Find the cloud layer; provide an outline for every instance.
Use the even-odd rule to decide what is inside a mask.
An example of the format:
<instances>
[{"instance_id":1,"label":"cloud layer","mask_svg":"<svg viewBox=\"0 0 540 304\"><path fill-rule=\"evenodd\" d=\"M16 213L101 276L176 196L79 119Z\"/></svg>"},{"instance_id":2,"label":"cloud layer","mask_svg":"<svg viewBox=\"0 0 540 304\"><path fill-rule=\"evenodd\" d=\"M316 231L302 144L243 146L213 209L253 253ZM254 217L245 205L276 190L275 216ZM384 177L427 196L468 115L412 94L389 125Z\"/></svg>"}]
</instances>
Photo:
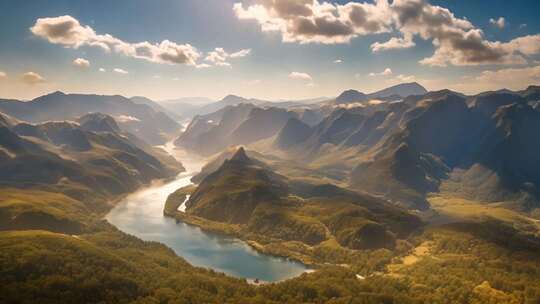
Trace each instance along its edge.
<instances>
[{"instance_id":1,"label":"cloud layer","mask_svg":"<svg viewBox=\"0 0 540 304\"><path fill-rule=\"evenodd\" d=\"M124 41L109 34L98 34L89 26L84 26L76 19L67 15L50 18L39 18L36 22L30 29L33 34L49 41L50 43L63 45L63 46L76 49L82 46L89 46L98 47L108 52L113 52L134 58L141 59L156 63L165 64L182 64L196 66L198 60L202 55L197 49L189 44L181 44L166 40L154 44L147 41L135 43L129 43ZM231 58L246 56L245 51L250 52L244 49L243 52L230 54Z\"/></svg>"},{"instance_id":2,"label":"cloud layer","mask_svg":"<svg viewBox=\"0 0 540 304\"><path fill-rule=\"evenodd\" d=\"M264 32L279 32L284 42L335 44L349 42L355 37L384 33L398 34L387 41L372 43L371 48L373 52L395 49L409 48L415 46L414 37L432 41L435 49L433 56L422 59L420 63L432 66L498 64L523 64L527 62L527 56L540 53L539 46L540 35L520 37L508 42L490 41L485 38L483 31L466 19L457 17L448 9L431 4L426 0L395 0L391 3L387 0L378 0L369 3L351 2L343 5L317 0L261 0L254 4L245 6L240 3L234 4L233 9L238 18L255 20ZM499 25L504 23L504 19L493 20Z\"/></svg>"}]
</instances>

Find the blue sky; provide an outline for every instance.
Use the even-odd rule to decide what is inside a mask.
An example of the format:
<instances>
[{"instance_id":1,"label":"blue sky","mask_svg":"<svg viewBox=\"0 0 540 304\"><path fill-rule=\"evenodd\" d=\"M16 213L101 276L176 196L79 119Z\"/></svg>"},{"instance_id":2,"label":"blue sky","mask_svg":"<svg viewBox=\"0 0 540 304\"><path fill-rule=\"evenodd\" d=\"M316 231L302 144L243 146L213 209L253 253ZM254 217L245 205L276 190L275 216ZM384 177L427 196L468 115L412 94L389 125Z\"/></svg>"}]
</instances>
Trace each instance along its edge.
<instances>
[{"instance_id":1,"label":"blue sky","mask_svg":"<svg viewBox=\"0 0 540 304\"><path fill-rule=\"evenodd\" d=\"M245 96L271 99L302 98L337 95L345 89L352 88L367 92L405 81L417 81L432 90L448 87L468 93L503 87L518 89L527 85L540 83L540 77L536 67L540 58L536 51L529 51L522 63L514 61L499 65L496 61L484 62L448 62L445 67L422 64L418 61L432 56L436 48L431 37L425 40L415 34L413 47L373 52L370 45L403 35L394 24L389 32L364 34L353 37L346 43L305 42L305 36L294 42L283 42L283 33L278 31L264 31L256 18L239 18L233 9L234 3L240 3L245 10L261 1L219 0L134 0L36 1L2 0L0 4L0 91L4 97L29 99L54 90L87 93L141 95L156 99L165 99L186 96L204 96L219 98L231 93ZM124 42L135 43L147 41L153 44L168 40L180 45L191 44L200 55L195 65L209 64L209 68L198 68L192 64L171 64L142 59L88 45L74 46L48 41L46 36L33 33L29 30L39 18L53 18L68 15L75 19L83 26L89 26L99 35L108 34ZM449 9L457 19L467 20L477 29L482 30L485 41L506 43L516 38L540 34L540 1L432 1L428 4ZM242 50L250 50L249 55L226 59L228 66L218 66L204 59L216 48L223 48L229 55ZM74 66L73 61L79 57L89 62L89 67ZM359 1L331 1L332 5L344 5L350 2L365 3ZM489 22L492 17L496 21L504 17L504 26ZM40 78L21 76L30 72L37 74ZM127 74L115 73L114 69L125 70ZM511 75L524 75L517 79ZM270 11L272 3L265 7Z\"/></svg>"}]
</instances>

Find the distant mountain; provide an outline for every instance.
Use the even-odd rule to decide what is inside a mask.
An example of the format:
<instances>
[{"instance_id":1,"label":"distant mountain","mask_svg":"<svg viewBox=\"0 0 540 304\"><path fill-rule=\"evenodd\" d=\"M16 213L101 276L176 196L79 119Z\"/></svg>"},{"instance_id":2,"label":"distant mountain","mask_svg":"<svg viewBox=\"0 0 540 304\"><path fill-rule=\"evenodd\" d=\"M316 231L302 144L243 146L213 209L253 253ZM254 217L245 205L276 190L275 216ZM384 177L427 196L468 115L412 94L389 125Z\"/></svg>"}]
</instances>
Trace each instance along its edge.
<instances>
[{"instance_id":1,"label":"distant mountain","mask_svg":"<svg viewBox=\"0 0 540 304\"><path fill-rule=\"evenodd\" d=\"M256 105L260 107L269 107L289 109L305 107L328 99L323 97L317 98L298 100L263 100L252 98L246 98L235 95L229 95L218 101L213 101L206 98L183 98L176 100L169 100L159 102L163 107L179 116L183 119L190 119L198 115L205 115L216 112L228 106L232 106L244 103L248 103Z\"/></svg>"},{"instance_id":2,"label":"distant mountain","mask_svg":"<svg viewBox=\"0 0 540 304\"><path fill-rule=\"evenodd\" d=\"M355 102L363 102L367 100L368 100L368 96L365 94L355 90L350 89L352 90L347 90L340 94L336 99L336 104L343 104Z\"/></svg>"},{"instance_id":3,"label":"distant mountain","mask_svg":"<svg viewBox=\"0 0 540 304\"><path fill-rule=\"evenodd\" d=\"M231 145L247 144L273 136L284 126L291 117L298 117L297 113L278 108L260 108L252 104L242 103L236 105L230 105L222 109L210 114L195 117L189 125L186 130L175 142L176 145L207 155L211 155L220 151ZM230 98L229 101L237 98Z\"/></svg>"},{"instance_id":4,"label":"distant mountain","mask_svg":"<svg viewBox=\"0 0 540 304\"><path fill-rule=\"evenodd\" d=\"M263 139L268 138L276 134L287 122L290 118L297 117L297 114L293 112L278 108L253 108L246 120L241 123L231 134L230 140L232 144L248 144Z\"/></svg>"},{"instance_id":5,"label":"distant mountain","mask_svg":"<svg viewBox=\"0 0 540 304\"><path fill-rule=\"evenodd\" d=\"M410 83L404 83L400 84L372 93L368 95L369 99L386 98L393 96L397 96L401 98L405 98L409 96L416 95L423 95L428 92L425 88L416 82Z\"/></svg>"},{"instance_id":6,"label":"distant mountain","mask_svg":"<svg viewBox=\"0 0 540 304\"><path fill-rule=\"evenodd\" d=\"M146 104L138 104L127 98L120 96L85 95L81 94L65 94L61 92L56 92L51 94L42 96L31 101L26 102L9 100L0 100L0 111L20 120L36 123L41 123L47 121L70 119L90 113L99 112L113 116L121 128L140 137L151 144L163 144L168 140L180 129L180 125L164 113L156 111L150 106Z\"/></svg>"},{"instance_id":7,"label":"distant mountain","mask_svg":"<svg viewBox=\"0 0 540 304\"><path fill-rule=\"evenodd\" d=\"M82 129L93 132L106 132L119 133L121 132L120 128L116 122L113 117L100 113L90 113L92 114L87 114L79 118L78 121Z\"/></svg>"},{"instance_id":8,"label":"distant mountain","mask_svg":"<svg viewBox=\"0 0 540 304\"><path fill-rule=\"evenodd\" d=\"M139 96L134 96L136 97L131 97L130 100L137 104L144 104L149 106L157 112L161 112L176 120L180 120L181 118L180 116L175 113L175 112L171 111L157 102L145 97Z\"/></svg>"},{"instance_id":9,"label":"distant mountain","mask_svg":"<svg viewBox=\"0 0 540 304\"><path fill-rule=\"evenodd\" d=\"M397 100L416 95L423 95L427 93L427 90L422 86L415 82L410 83L404 83L389 87L379 91L368 94L363 93L353 89L345 91L338 96L333 103L339 105L343 104L356 103L363 103L374 99Z\"/></svg>"},{"instance_id":10,"label":"distant mountain","mask_svg":"<svg viewBox=\"0 0 540 304\"><path fill-rule=\"evenodd\" d=\"M429 205L426 199L427 193L440 191L482 202L513 202L511 207L528 212L540 207L539 177L536 172L540 172L535 134L539 119L535 97L540 91L539 87L530 87L526 90L517 92L504 90L468 96L447 90L408 96L401 102L388 102L365 107L345 108L336 108L317 125L311 127L295 123L280 130L278 138L285 144L274 141L274 147L285 152L293 159L306 162L310 167L337 173L349 174L349 187L384 196L405 207L416 209L428 209Z\"/></svg>"},{"instance_id":11,"label":"distant mountain","mask_svg":"<svg viewBox=\"0 0 540 304\"><path fill-rule=\"evenodd\" d=\"M281 129L276 138L274 144L281 149L286 149L304 141L312 134L313 130L307 125L302 122L296 118L290 118L284 127Z\"/></svg>"},{"instance_id":12,"label":"distant mountain","mask_svg":"<svg viewBox=\"0 0 540 304\"><path fill-rule=\"evenodd\" d=\"M195 116L204 114L199 111L202 107L215 101L209 98L201 97L185 97L176 99L159 101L157 103L169 111L175 114L180 119L184 120L191 119Z\"/></svg>"}]
</instances>

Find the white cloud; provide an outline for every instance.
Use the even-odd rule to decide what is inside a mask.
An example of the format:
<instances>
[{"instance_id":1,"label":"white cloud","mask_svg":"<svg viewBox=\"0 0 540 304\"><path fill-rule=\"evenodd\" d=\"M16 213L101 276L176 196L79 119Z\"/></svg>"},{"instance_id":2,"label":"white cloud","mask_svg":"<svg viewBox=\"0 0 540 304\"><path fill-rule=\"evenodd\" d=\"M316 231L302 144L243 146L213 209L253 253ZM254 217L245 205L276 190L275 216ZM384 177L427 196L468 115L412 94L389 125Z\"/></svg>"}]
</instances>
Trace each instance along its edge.
<instances>
[{"instance_id":1,"label":"white cloud","mask_svg":"<svg viewBox=\"0 0 540 304\"><path fill-rule=\"evenodd\" d=\"M87 60L83 58L77 58L71 63L75 66L81 68L86 68L90 67L90 62Z\"/></svg>"},{"instance_id":2,"label":"white cloud","mask_svg":"<svg viewBox=\"0 0 540 304\"><path fill-rule=\"evenodd\" d=\"M333 62L337 64L343 63L343 60L339 59L337 59Z\"/></svg>"},{"instance_id":3,"label":"white cloud","mask_svg":"<svg viewBox=\"0 0 540 304\"><path fill-rule=\"evenodd\" d=\"M88 46L99 47L108 52L115 52L127 56L162 64L184 64L194 66L201 55L197 49L189 44L179 44L167 40L154 44L146 41L137 43L128 43L109 34L98 34L89 26L84 26L76 19L70 16L64 16L49 18L39 18L29 30L35 35L45 39L54 44L59 44L67 47L76 49L82 46Z\"/></svg>"},{"instance_id":4,"label":"white cloud","mask_svg":"<svg viewBox=\"0 0 540 304\"><path fill-rule=\"evenodd\" d=\"M406 38L401 38L393 37L388 40L389 41L383 42L376 42L372 44L370 46L373 52L375 52L394 49L402 49L414 47L415 45L414 41L412 40L412 36L408 35L410 36Z\"/></svg>"},{"instance_id":5,"label":"white cloud","mask_svg":"<svg viewBox=\"0 0 540 304\"><path fill-rule=\"evenodd\" d=\"M390 68L386 68L385 70L379 73L373 73L373 72L368 74L368 76L372 77L379 76L389 76L393 74L392 70Z\"/></svg>"},{"instance_id":6,"label":"white cloud","mask_svg":"<svg viewBox=\"0 0 540 304\"><path fill-rule=\"evenodd\" d=\"M525 55L534 55L540 53L540 34L535 35L531 35L519 37L514 39L507 43L503 44L503 47L509 51L513 52L517 52L521 53Z\"/></svg>"},{"instance_id":7,"label":"white cloud","mask_svg":"<svg viewBox=\"0 0 540 304\"><path fill-rule=\"evenodd\" d=\"M125 70L118 68L116 68L112 70L116 73L122 74L126 75L124 74L129 74L129 72Z\"/></svg>"},{"instance_id":8,"label":"white cloud","mask_svg":"<svg viewBox=\"0 0 540 304\"><path fill-rule=\"evenodd\" d=\"M411 48L415 46L414 37L432 41L435 50L432 55L421 60L421 64L433 66L445 66L449 64L459 66L493 64L523 64L527 62L526 57L534 54L522 52L524 50L536 50L534 39L527 40L528 45L517 48L514 40L524 38L520 37L508 42L490 41L485 38L482 30L476 27L465 18L459 18L446 8L431 4L426 0L380 0L376 0L372 3L349 2L343 5L324 0L262 0L255 4L245 5L241 3L234 4L233 9L238 19L255 20L263 32L279 32L284 42L337 44L350 42L354 38L365 35L397 32L398 35L384 42L375 42L370 46L373 52L395 49ZM502 25L504 19L498 19L497 23Z\"/></svg>"},{"instance_id":9,"label":"white cloud","mask_svg":"<svg viewBox=\"0 0 540 304\"><path fill-rule=\"evenodd\" d=\"M308 73L298 72L291 72L288 77L291 79L300 80L308 81L312 81L313 80L311 76L312 75L306 74Z\"/></svg>"},{"instance_id":10,"label":"white cloud","mask_svg":"<svg viewBox=\"0 0 540 304\"><path fill-rule=\"evenodd\" d=\"M0 72L0 80L5 79L7 78L7 74L5 72L1 71Z\"/></svg>"},{"instance_id":11,"label":"white cloud","mask_svg":"<svg viewBox=\"0 0 540 304\"><path fill-rule=\"evenodd\" d=\"M208 53L205 59L205 61L213 63L216 66L225 66L229 67L232 65L226 61L230 58L234 59L248 56L251 52L251 49L243 49L239 51L233 53L229 53L227 52L222 48L215 48L215 50ZM210 66L206 66L204 67L208 67Z\"/></svg>"},{"instance_id":12,"label":"white cloud","mask_svg":"<svg viewBox=\"0 0 540 304\"><path fill-rule=\"evenodd\" d=\"M251 53L251 49L243 49L241 50L231 54L230 55L229 57L232 58L239 58L247 56Z\"/></svg>"},{"instance_id":13,"label":"white cloud","mask_svg":"<svg viewBox=\"0 0 540 304\"><path fill-rule=\"evenodd\" d=\"M343 5L339 5L328 2L321 3L317 0L265 0L258 4L250 5L246 7L241 3L235 3L233 9L238 19L252 19L258 22L263 32L270 32L275 31L280 32L284 42L315 43L333 44L338 43L346 43L356 36L390 31L390 17L387 3L383 1L378 1L374 4L353 2Z\"/></svg>"},{"instance_id":14,"label":"white cloud","mask_svg":"<svg viewBox=\"0 0 540 304\"><path fill-rule=\"evenodd\" d=\"M99 68L99 72L106 72L106 69L104 68Z\"/></svg>"},{"instance_id":15,"label":"white cloud","mask_svg":"<svg viewBox=\"0 0 540 304\"><path fill-rule=\"evenodd\" d=\"M44 83L46 79L39 74L35 72L27 72L22 75L21 80L25 83L29 85L34 85L42 83Z\"/></svg>"},{"instance_id":16,"label":"white cloud","mask_svg":"<svg viewBox=\"0 0 540 304\"><path fill-rule=\"evenodd\" d=\"M491 24L501 29L503 29L505 26L506 22L504 17L500 17L497 19L490 18L489 21Z\"/></svg>"}]
</instances>

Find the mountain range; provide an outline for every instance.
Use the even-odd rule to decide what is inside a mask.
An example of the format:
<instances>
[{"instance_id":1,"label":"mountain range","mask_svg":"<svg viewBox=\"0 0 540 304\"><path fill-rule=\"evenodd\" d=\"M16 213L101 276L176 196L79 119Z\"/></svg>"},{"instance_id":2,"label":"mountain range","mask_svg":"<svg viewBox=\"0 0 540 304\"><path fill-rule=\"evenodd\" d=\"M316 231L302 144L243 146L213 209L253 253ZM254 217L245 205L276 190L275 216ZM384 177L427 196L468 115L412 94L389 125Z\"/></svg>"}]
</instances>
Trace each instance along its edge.
<instances>
[{"instance_id":1,"label":"mountain range","mask_svg":"<svg viewBox=\"0 0 540 304\"><path fill-rule=\"evenodd\" d=\"M86 209L98 213L108 210L110 202L156 179L170 178L184 170L183 166L164 151L149 145L129 133L122 132L112 117L104 114L88 114L75 121L63 121L32 124L18 121L4 114L0 114L0 187L7 193L19 189L30 192L39 191L50 193L60 193L74 200L84 202ZM76 222L69 219L57 217L55 212L51 213L46 205L35 206L30 202L22 203L0 208L2 230L29 225L35 228L57 231L69 223ZM73 229L73 225L67 225Z\"/></svg>"},{"instance_id":2,"label":"mountain range","mask_svg":"<svg viewBox=\"0 0 540 304\"><path fill-rule=\"evenodd\" d=\"M7 100L0 100L0 111L15 118L32 123L42 123L48 121L60 121L70 119L91 113L101 113L111 115L117 122L121 128L143 139L151 144L163 144L180 130L180 125L173 119L163 112L159 111L158 105L151 103L145 99L138 98L134 101L122 96L85 95L81 94L65 94L61 92L55 92L29 101Z\"/></svg>"}]
</instances>

